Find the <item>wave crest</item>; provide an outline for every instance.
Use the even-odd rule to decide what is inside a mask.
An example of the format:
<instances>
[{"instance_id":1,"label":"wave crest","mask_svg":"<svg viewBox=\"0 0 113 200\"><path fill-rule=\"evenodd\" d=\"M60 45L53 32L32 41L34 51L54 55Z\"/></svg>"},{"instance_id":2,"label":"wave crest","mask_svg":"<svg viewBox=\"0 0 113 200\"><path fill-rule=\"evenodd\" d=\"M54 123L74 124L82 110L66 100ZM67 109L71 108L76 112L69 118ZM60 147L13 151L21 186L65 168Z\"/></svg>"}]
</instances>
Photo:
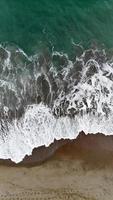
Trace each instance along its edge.
<instances>
[{"instance_id":1,"label":"wave crest","mask_svg":"<svg viewBox=\"0 0 113 200\"><path fill-rule=\"evenodd\" d=\"M1 45L0 48L0 121L0 157L5 159L10 158L16 162L20 162L26 154L30 155L33 148L43 145L47 146L55 140L53 139L70 138L76 138L79 133L83 130L87 133L95 133L99 132L107 134L113 134L113 68L112 54L110 57L104 49L100 50L96 48L83 51L83 49L79 50L80 54L73 57L73 59L69 59L68 55L57 52L48 53L48 52L43 53L29 57L19 48L6 45L6 46Z\"/></svg>"}]
</instances>

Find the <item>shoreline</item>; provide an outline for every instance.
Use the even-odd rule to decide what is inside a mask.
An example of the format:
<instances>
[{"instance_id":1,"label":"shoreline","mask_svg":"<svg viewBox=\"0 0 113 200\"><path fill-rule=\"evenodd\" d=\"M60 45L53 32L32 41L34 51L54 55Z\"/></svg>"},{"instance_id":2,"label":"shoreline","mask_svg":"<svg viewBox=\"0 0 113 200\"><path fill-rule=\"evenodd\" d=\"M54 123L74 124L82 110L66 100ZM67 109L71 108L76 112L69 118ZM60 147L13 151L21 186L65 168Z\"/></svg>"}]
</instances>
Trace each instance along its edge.
<instances>
[{"instance_id":1,"label":"shoreline","mask_svg":"<svg viewBox=\"0 0 113 200\"><path fill-rule=\"evenodd\" d=\"M52 150L56 143L56 147L60 143L60 147L52 154L54 155L49 156L46 162L35 164L35 166L28 164L19 166L19 165L13 166L3 165L3 163L0 164L0 200L16 200L20 199L25 200L38 200L36 199L46 200L50 199L51 200L62 200L66 199L71 200L113 200L113 185L112 187L113 179L113 152L112 148L113 138L105 136L98 134L94 136L90 135L87 136L82 132L77 139L72 141L61 141L61 143L58 141L51 146ZM34 156L31 156L31 160L33 165L33 160ZM34 153L35 157L37 154L37 150ZM42 148L44 153L45 148ZM94 146L96 147L94 150Z\"/></svg>"},{"instance_id":2,"label":"shoreline","mask_svg":"<svg viewBox=\"0 0 113 200\"><path fill-rule=\"evenodd\" d=\"M80 153L82 152L82 156L83 158L85 154L95 154L99 156L100 154L100 159L105 159L109 156L113 157L113 136L107 136L103 134L99 133L95 134L87 134L86 136L84 132L81 132L76 139L70 140L71 139L66 139L56 140L52 143L51 143L49 147L42 146L37 148L34 148L31 155L30 156L26 155L23 160L19 163L17 164L12 161L9 159L0 159L0 165L16 167L30 167L40 165L49 160L57 155L58 157L59 158L63 156L68 157L75 159L78 158ZM111 163L113 162L111 159Z\"/></svg>"}]
</instances>

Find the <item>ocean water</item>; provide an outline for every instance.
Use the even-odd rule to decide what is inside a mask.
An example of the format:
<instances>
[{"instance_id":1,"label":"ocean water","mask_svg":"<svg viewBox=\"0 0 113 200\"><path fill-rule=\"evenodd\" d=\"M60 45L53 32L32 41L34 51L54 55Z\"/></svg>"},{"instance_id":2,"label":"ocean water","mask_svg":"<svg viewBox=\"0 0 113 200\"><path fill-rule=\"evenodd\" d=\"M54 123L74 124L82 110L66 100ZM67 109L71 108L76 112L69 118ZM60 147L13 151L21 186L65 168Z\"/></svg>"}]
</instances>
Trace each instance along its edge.
<instances>
[{"instance_id":1,"label":"ocean water","mask_svg":"<svg viewBox=\"0 0 113 200\"><path fill-rule=\"evenodd\" d=\"M47 0L49 1L41 0L26 0L10 0L0 0L0 42L11 42L17 45L24 50L27 54L29 53L30 55L35 53L41 49L46 47L50 48L50 49L54 47L56 51L65 51L66 53L70 51L72 47L72 42L79 43L86 47L90 45L94 41L98 42L100 45L104 45L112 49L113 45L113 1L111 0L77 0Z\"/></svg>"},{"instance_id":2,"label":"ocean water","mask_svg":"<svg viewBox=\"0 0 113 200\"><path fill-rule=\"evenodd\" d=\"M97 132L112 136L113 132L113 41L113 14L113 1L87 0L64 0L50 1L39 0L15 1L1 0L0 3L0 68L0 158L7 159L9 158L17 163L21 161L26 154L30 155L34 147L38 147L43 145L47 146L51 144L55 139L68 138L72 139L77 137L80 131L96 134Z\"/></svg>"}]
</instances>

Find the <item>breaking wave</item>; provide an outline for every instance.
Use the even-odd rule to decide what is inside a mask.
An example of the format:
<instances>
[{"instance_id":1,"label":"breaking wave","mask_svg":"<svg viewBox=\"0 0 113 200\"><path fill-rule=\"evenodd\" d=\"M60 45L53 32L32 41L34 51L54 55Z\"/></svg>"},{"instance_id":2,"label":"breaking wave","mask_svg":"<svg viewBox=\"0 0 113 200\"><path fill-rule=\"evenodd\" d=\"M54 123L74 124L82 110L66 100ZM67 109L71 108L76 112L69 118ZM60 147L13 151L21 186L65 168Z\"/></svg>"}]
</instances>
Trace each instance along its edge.
<instances>
[{"instance_id":1,"label":"breaking wave","mask_svg":"<svg viewBox=\"0 0 113 200\"><path fill-rule=\"evenodd\" d=\"M12 45L5 44L0 46L0 158L5 159L9 158L16 163L20 162L26 155L30 155L35 147L38 147L43 145L48 146L56 139L66 138L75 139L82 130L86 133L95 133L99 132L108 135L113 134L113 56L104 49L99 49L95 47L91 49L85 50L80 46L76 45L77 52L71 59L66 54L55 52L50 53L46 51L33 56L29 57L20 49Z\"/></svg>"}]
</instances>

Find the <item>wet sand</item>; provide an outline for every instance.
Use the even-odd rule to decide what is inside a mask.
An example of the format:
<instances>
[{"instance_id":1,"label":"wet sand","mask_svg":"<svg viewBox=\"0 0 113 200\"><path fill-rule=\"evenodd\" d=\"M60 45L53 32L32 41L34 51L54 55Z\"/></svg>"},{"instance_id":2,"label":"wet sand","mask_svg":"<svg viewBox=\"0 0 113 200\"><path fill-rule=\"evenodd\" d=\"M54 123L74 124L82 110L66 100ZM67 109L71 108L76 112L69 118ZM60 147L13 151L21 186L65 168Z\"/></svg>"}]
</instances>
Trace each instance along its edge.
<instances>
[{"instance_id":1,"label":"wet sand","mask_svg":"<svg viewBox=\"0 0 113 200\"><path fill-rule=\"evenodd\" d=\"M106 137L102 135L92 136L86 136L82 134L77 140L69 141L64 144L45 162L39 165L38 164L31 167L28 163L25 168L25 166L4 166L1 162L0 169L0 200L54 200L52 199L59 200L108 200L113 200L113 164L112 137Z\"/></svg>"}]
</instances>

